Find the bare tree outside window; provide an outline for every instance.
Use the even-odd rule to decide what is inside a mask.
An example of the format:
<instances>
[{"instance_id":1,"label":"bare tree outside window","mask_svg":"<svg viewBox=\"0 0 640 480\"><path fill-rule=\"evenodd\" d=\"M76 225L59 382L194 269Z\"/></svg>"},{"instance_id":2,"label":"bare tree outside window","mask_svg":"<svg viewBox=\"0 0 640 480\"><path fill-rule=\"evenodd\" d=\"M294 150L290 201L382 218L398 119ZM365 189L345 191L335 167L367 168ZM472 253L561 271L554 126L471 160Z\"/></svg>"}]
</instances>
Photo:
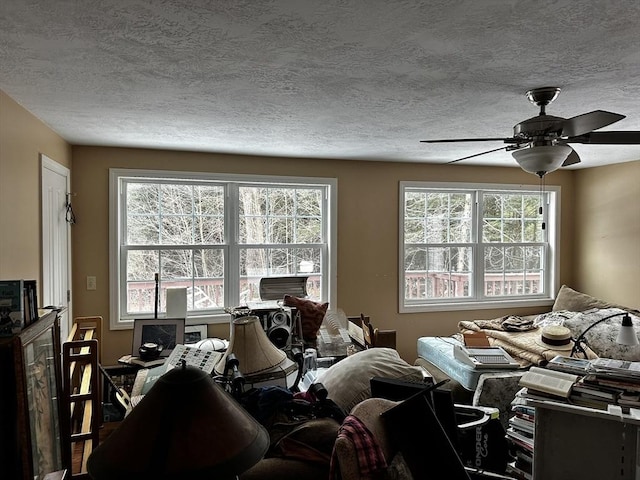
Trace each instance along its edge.
<instances>
[{"instance_id":1,"label":"bare tree outside window","mask_svg":"<svg viewBox=\"0 0 640 480\"><path fill-rule=\"evenodd\" d=\"M126 293L121 302L123 315L147 314L154 311L155 275L159 274L159 312L166 311L166 288L185 287L188 293L188 310L192 312L206 312L221 311L224 307L245 304L259 299L258 283L262 277L302 275L309 276L307 289L311 298L321 299L326 247L326 185L289 185L267 184L253 185L236 182L150 179L123 179L123 245L120 253L124 261L123 281L126 285ZM238 286L228 290L228 278L235 278ZM239 298L229 298L228 291L239 292ZM237 211L237 218L230 214Z\"/></svg>"},{"instance_id":2,"label":"bare tree outside window","mask_svg":"<svg viewBox=\"0 0 640 480\"><path fill-rule=\"evenodd\" d=\"M544 295L549 270L548 263L549 243L546 232L542 227L544 219L540 213L540 201L550 202L549 192L542 197L538 191L488 190L474 188L450 189L410 186L402 190L403 211L402 226L404 269L403 287L405 304L435 301L468 300Z\"/></svg>"}]
</instances>

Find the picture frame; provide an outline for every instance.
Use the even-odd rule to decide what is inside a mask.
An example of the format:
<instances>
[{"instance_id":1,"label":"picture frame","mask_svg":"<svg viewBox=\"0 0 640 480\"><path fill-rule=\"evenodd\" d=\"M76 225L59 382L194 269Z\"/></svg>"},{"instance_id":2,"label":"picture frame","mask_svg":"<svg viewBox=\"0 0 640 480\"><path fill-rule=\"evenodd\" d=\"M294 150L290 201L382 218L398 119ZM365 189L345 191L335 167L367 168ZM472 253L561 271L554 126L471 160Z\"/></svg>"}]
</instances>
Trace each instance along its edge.
<instances>
[{"instance_id":1,"label":"picture frame","mask_svg":"<svg viewBox=\"0 0 640 480\"><path fill-rule=\"evenodd\" d=\"M185 318L168 318L166 319L135 319L132 349L132 356L139 356L139 347L145 343L155 343L163 347L159 357L168 357L177 344L184 344L185 332Z\"/></svg>"},{"instance_id":2,"label":"picture frame","mask_svg":"<svg viewBox=\"0 0 640 480\"><path fill-rule=\"evenodd\" d=\"M198 342L207 338L207 325L189 325L185 327L185 333L184 344L194 344Z\"/></svg>"}]
</instances>

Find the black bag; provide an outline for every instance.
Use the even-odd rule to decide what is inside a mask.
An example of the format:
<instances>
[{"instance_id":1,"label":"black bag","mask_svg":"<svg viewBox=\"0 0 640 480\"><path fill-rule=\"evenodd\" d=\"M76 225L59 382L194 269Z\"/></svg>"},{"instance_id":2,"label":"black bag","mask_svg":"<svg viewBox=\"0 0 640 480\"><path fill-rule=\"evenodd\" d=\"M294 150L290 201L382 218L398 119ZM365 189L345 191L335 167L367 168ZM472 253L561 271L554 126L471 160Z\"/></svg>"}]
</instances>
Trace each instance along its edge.
<instances>
[{"instance_id":1,"label":"black bag","mask_svg":"<svg viewBox=\"0 0 640 480\"><path fill-rule=\"evenodd\" d=\"M461 450L460 455L464 464L467 466L498 473L505 473L508 462L510 461L509 448L505 430L499 419L490 419L489 421L480 426L463 430L459 430L458 435Z\"/></svg>"}]
</instances>

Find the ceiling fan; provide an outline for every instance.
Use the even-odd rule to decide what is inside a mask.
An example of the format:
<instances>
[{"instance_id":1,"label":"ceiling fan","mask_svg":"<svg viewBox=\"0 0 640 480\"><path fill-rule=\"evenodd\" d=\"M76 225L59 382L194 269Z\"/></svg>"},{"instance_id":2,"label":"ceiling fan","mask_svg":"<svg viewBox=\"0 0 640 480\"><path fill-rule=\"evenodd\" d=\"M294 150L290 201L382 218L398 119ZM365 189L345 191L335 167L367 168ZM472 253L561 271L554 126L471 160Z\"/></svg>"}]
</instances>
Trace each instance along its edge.
<instances>
[{"instance_id":1,"label":"ceiling fan","mask_svg":"<svg viewBox=\"0 0 640 480\"><path fill-rule=\"evenodd\" d=\"M453 163L500 150L511 151L514 158L523 170L537 175L541 178L546 174L564 166L572 165L581 162L578 154L568 144L574 143L591 144L625 145L640 144L640 131L611 131L597 132L593 131L622 120L625 115L599 110L590 112L567 119L546 114L546 106L556 99L561 90L557 87L543 87L526 91L526 98L541 109L539 115L520 122L513 127L513 136L505 138L474 138L422 140L421 143L441 143L495 141L503 141L507 146L456 159L447 163Z\"/></svg>"}]
</instances>

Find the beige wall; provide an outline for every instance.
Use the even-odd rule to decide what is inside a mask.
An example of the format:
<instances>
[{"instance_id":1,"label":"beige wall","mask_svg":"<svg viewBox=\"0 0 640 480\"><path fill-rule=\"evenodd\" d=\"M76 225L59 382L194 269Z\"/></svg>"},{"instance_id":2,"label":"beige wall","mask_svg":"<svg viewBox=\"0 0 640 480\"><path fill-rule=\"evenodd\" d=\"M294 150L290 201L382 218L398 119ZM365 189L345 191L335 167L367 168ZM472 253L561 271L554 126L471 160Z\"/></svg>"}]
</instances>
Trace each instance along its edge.
<instances>
[{"instance_id":1,"label":"beige wall","mask_svg":"<svg viewBox=\"0 0 640 480\"><path fill-rule=\"evenodd\" d=\"M514 311L490 310L401 315L397 313L398 185L399 180L503 182L535 184L538 179L515 168L493 168L456 165L447 166L327 160L261 158L132 149L70 147L57 135L0 91L0 224L13 235L0 237L0 278L40 278L39 152L69 167L72 159L72 190L77 194L75 208L79 223L72 228L73 260L74 315L100 315L109 319L108 271L108 168L113 167L333 177L338 178L338 306L349 314L367 313L377 327L397 329L399 353L410 362L415 358L416 338L422 335L448 335L455 331L458 320L473 318L490 318L507 313L535 313L536 309ZM640 270L638 194L640 162L593 169L553 172L546 183L562 186L562 207L561 282L598 297L638 307L638 274ZM106 332L104 336L104 363L109 364L131 348L131 331ZM210 336L228 336L228 325L209 327ZM86 291L86 275L96 275L97 291Z\"/></svg>"},{"instance_id":2,"label":"beige wall","mask_svg":"<svg viewBox=\"0 0 640 480\"><path fill-rule=\"evenodd\" d=\"M609 301L640 309L640 161L576 171L576 214L575 223L580 226L579 233L576 237L574 260L575 267L574 286L578 290Z\"/></svg>"},{"instance_id":3,"label":"beige wall","mask_svg":"<svg viewBox=\"0 0 640 480\"><path fill-rule=\"evenodd\" d=\"M71 169L71 146L39 120L19 105L2 91L0 91L0 222L2 233L0 237L0 278L6 279L17 278L38 279L41 286L41 233L40 152Z\"/></svg>"},{"instance_id":4,"label":"beige wall","mask_svg":"<svg viewBox=\"0 0 640 480\"><path fill-rule=\"evenodd\" d=\"M375 326L397 330L399 353L411 363L416 357L416 338L422 335L448 335L455 332L458 320L473 318L489 318L509 312L504 310L448 312L424 314L398 314L398 208L399 180L526 183L537 185L537 178L516 168L497 168L399 163L249 157L166 151L89 147L74 147L73 190L77 193L75 208L78 222L73 229L74 251L74 311L76 315L102 315L106 320L109 316L108 275L108 171L110 167L307 176L336 177L338 181L338 307L350 315L362 313L370 315ZM572 283L571 251L574 237L571 219L575 216L572 200L563 203L562 218L561 282ZM131 331L115 331L106 333L103 350L108 356L107 361L112 361L131 348ZM561 184L563 199L573 199L573 172L561 171L549 176L547 184ZM86 291L86 275L97 276L97 291ZM210 327L209 334L228 336L228 326Z\"/></svg>"}]
</instances>

